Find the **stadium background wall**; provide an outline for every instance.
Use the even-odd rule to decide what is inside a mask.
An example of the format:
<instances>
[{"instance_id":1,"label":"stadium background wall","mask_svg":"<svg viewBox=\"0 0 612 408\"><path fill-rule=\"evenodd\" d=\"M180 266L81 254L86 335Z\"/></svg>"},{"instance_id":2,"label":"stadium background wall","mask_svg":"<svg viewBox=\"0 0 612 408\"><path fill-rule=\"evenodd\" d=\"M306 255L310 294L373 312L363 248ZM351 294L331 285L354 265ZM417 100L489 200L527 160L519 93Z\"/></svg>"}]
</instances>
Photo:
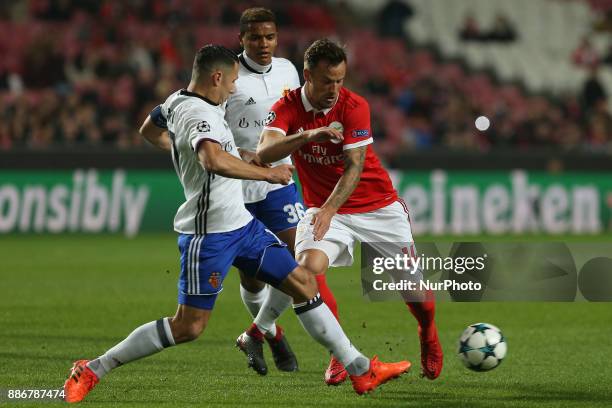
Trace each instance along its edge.
<instances>
[{"instance_id":1,"label":"stadium background wall","mask_svg":"<svg viewBox=\"0 0 612 408\"><path fill-rule=\"evenodd\" d=\"M131 237L142 232L166 232L172 230L172 216L184 198L167 155L136 152L121 154L112 151L77 155L73 152L4 154L0 158L0 234L17 233L121 233ZM541 161L530 170L475 168L473 163L464 159L455 161L430 160L428 171L408 160L411 170L395 170L391 172L394 183L411 210L411 220L415 234L447 235L544 233L549 234L595 234L609 232L612 228L612 178L605 171L576 171L550 172L541 170ZM430 170L433 162L446 164L445 169Z\"/></svg>"}]
</instances>

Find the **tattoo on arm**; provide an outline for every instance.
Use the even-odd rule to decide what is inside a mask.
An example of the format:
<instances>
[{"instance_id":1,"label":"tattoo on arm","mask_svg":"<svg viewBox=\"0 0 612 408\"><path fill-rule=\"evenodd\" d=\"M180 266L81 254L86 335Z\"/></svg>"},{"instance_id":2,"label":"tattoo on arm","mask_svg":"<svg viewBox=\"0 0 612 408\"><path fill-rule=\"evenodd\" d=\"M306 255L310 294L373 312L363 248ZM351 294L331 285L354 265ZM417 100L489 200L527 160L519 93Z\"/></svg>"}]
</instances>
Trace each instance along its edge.
<instances>
[{"instance_id":1,"label":"tattoo on arm","mask_svg":"<svg viewBox=\"0 0 612 408\"><path fill-rule=\"evenodd\" d=\"M360 179L365 160L367 146L355 148L344 151L344 172L335 187L332 193L324 205L327 206L331 206L336 209L340 208L346 201L354 191Z\"/></svg>"}]
</instances>

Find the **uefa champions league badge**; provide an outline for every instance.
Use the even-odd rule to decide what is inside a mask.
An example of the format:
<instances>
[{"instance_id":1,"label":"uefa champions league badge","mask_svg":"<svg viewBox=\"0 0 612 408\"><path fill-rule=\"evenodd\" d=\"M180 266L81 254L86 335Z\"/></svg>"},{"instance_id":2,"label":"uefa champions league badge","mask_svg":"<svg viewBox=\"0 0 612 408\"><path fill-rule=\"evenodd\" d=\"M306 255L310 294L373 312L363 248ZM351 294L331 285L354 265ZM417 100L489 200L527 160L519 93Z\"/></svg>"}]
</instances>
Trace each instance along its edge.
<instances>
[{"instance_id":1,"label":"uefa champions league badge","mask_svg":"<svg viewBox=\"0 0 612 408\"><path fill-rule=\"evenodd\" d=\"M344 131L344 128L342 124L340 122L336 121L335 121L329 124L330 129L331 128L337 130L341 133L345 132ZM341 143L341 140L333 139L330 141L335 144Z\"/></svg>"}]
</instances>

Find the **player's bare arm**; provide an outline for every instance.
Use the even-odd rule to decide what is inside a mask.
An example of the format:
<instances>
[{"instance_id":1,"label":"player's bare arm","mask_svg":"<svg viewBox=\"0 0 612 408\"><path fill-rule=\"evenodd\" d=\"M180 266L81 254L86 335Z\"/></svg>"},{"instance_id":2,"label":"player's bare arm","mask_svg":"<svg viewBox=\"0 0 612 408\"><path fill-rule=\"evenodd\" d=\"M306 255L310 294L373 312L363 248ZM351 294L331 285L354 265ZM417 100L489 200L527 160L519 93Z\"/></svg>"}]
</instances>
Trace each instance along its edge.
<instances>
[{"instance_id":1,"label":"player's bare arm","mask_svg":"<svg viewBox=\"0 0 612 408\"><path fill-rule=\"evenodd\" d=\"M237 148L240 155L241 159L247 163L255 165L261 167L270 167L270 164L264 163L259 157L256 152L245 149L239 148Z\"/></svg>"},{"instance_id":2,"label":"player's bare arm","mask_svg":"<svg viewBox=\"0 0 612 408\"><path fill-rule=\"evenodd\" d=\"M332 218L354 191L360 179L366 157L367 146L363 146L357 148L344 150L344 171L331 194L318 212L313 217L312 223L314 226L313 232L315 240L321 240L329 228Z\"/></svg>"},{"instance_id":3,"label":"player's bare arm","mask_svg":"<svg viewBox=\"0 0 612 408\"><path fill-rule=\"evenodd\" d=\"M271 163L285 158L305 144L312 142L323 142L332 141L339 144L343 139L342 133L335 129L328 127L321 127L316 129L306 130L296 134L288 136L283 135L282 133L274 130L264 130L261 135L259 144L257 150L257 154L264 163Z\"/></svg>"},{"instance_id":4,"label":"player's bare arm","mask_svg":"<svg viewBox=\"0 0 612 408\"><path fill-rule=\"evenodd\" d=\"M145 120L139 130L139 132L147 141L160 149L170 151L171 149L171 140L166 130L155 125L150 116L147 116Z\"/></svg>"},{"instance_id":5,"label":"player's bare arm","mask_svg":"<svg viewBox=\"0 0 612 408\"><path fill-rule=\"evenodd\" d=\"M264 168L249 164L242 160L224 151L219 143L212 141L202 141L198 148L198 157L200 162L207 171L229 178L259 180L286 185L289 183L292 177L293 166L284 164L273 168Z\"/></svg>"}]
</instances>

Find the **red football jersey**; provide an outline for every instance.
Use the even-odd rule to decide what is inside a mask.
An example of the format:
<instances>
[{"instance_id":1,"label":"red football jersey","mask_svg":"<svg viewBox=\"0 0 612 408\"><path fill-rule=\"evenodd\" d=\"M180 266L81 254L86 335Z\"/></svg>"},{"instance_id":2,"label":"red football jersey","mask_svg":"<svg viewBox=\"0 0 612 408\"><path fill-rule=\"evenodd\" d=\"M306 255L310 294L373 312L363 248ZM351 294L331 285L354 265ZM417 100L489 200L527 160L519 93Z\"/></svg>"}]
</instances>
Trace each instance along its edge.
<instances>
[{"instance_id":1,"label":"red football jersey","mask_svg":"<svg viewBox=\"0 0 612 408\"><path fill-rule=\"evenodd\" d=\"M307 143L292 154L293 161L296 167L302 186L305 203L309 207L321 207L333 191L344 170L344 150L368 145L363 171L357 187L338 212L342 214L367 212L387 206L397 200L398 196L387 173L370 145L373 141L371 131L369 105L365 99L345 88L341 89L338 99L333 107L317 112L309 102L302 87L292 91L273 105L269 114L265 129L278 131L286 135L291 135L306 130L327 126L341 128L344 136L343 144L330 142L320 143Z\"/></svg>"}]
</instances>

